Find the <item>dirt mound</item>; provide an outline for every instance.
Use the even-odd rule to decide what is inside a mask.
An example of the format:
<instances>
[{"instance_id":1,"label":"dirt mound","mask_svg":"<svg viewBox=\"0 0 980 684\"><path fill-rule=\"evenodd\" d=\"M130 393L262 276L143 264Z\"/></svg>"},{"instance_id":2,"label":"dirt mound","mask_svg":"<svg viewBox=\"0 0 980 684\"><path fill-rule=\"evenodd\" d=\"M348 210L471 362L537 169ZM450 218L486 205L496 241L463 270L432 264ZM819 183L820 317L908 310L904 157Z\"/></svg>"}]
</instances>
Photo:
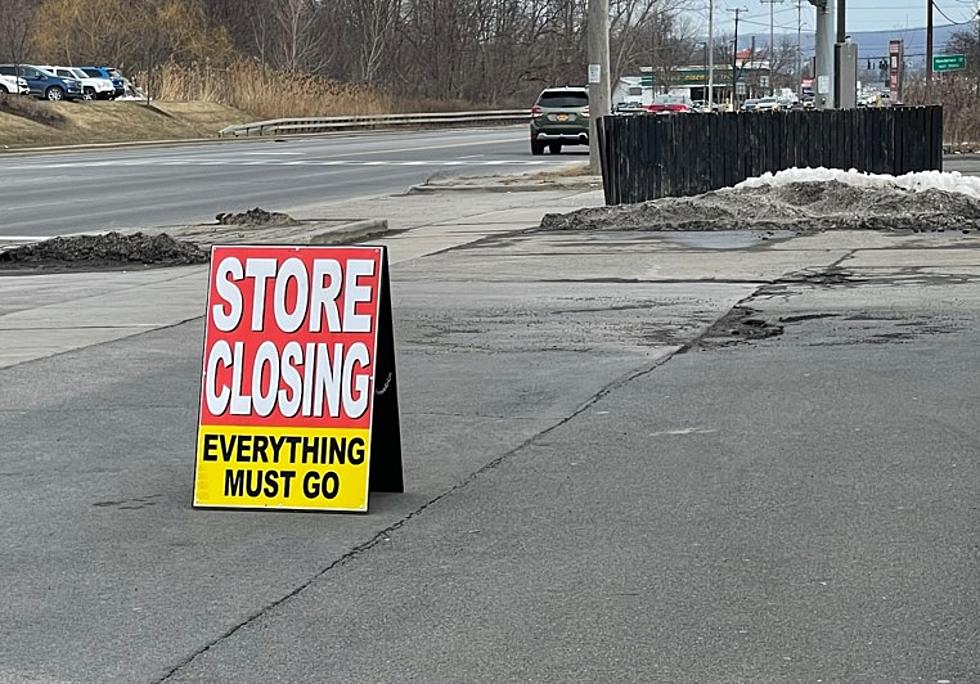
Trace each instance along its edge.
<instances>
[{"instance_id":1,"label":"dirt mound","mask_svg":"<svg viewBox=\"0 0 980 684\"><path fill-rule=\"evenodd\" d=\"M24 245L0 253L0 268L33 267L81 267L131 265L135 264L163 266L205 263L210 259L208 253L192 243L176 240L167 234L147 235L142 233L126 234L112 232L107 234L60 237Z\"/></svg>"},{"instance_id":2,"label":"dirt mound","mask_svg":"<svg viewBox=\"0 0 980 684\"><path fill-rule=\"evenodd\" d=\"M820 181L720 190L693 197L665 198L640 204L585 209L566 214L547 214L541 222L541 228L549 230L609 230L696 231L773 229L806 232L830 230L980 230L980 201L967 195L936 189L913 191L897 187L862 187L836 181Z\"/></svg>"},{"instance_id":3,"label":"dirt mound","mask_svg":"<svg viewBox=\"0 0 980 684\"><path fill-rule=\"evenodd\" d=\"M220 213L215 216L219 225L242 226L283 226L298 225L298 221L284 213L270 212L257 207L237 214L227 213Z\"/></svg>"}]
</instances>

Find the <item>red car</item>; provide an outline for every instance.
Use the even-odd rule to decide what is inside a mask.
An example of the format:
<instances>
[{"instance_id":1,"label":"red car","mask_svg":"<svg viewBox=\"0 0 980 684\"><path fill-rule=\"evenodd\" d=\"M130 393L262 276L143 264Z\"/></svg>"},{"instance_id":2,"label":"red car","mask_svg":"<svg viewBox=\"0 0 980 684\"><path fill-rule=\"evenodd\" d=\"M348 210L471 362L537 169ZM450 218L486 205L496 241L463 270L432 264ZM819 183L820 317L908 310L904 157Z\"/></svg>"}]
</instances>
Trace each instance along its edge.
<instances>
[{"instance_id":1,"label":"red car","mask_svg":"<svg viewBox=\"0 0 980 684\"><path fill-rule=\"evenodd\" d=\"M694 111L693 101L688 97L680 95L657 95L651 104L645 106L646 112L656 114L690 113Z\"/></svg>"}]
</instances>

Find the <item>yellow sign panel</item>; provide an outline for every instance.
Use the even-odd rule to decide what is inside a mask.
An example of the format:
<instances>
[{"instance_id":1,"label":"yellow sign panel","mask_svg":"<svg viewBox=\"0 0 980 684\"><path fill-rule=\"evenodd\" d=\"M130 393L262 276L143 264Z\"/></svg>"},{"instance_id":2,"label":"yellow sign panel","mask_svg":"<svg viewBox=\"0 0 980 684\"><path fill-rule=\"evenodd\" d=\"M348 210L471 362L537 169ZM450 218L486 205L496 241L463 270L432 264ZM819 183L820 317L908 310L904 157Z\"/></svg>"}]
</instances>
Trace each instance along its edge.
<instances>
[{"instance_id":1,"label":"yellow sign panel","mask_svg":"<svg viewBox=\"0 0 980 684\"><path fill-rule=\"evenodd\" d=\"M201 426L198 438L198 460L195 493L195 505L226 507L254 507L258 505L295 509L329 507L336 510L362 511L367 509L369 474L370 431L350 429L273 429L243 426Z\"/></svg>"}]
</instances>

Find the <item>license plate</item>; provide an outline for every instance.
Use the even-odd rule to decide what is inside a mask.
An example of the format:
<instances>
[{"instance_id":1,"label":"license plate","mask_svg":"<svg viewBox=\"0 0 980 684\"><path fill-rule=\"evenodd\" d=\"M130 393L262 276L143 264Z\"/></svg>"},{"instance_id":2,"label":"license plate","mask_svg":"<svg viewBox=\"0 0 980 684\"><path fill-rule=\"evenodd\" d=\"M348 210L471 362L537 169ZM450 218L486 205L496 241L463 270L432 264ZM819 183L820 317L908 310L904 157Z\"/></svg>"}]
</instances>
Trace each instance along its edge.
<instances>
[{"instance_id":1,"label":"license plate","mask_svg":"<svg viewBox=\"0 0 980 684\"><path fill-rule=\"evenodd\" d=\"M561 122L565 122L569 120L569 115L564 114L561 114L557 115L557 121Z\"/></svg>"}]
</instances>

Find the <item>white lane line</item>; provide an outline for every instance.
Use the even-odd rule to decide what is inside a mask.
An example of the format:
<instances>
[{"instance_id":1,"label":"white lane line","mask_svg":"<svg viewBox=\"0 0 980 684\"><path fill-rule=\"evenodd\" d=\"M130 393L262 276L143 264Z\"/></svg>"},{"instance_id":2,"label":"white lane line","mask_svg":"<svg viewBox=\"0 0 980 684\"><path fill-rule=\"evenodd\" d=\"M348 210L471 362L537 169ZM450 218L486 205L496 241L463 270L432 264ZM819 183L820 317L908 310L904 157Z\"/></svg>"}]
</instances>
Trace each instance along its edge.
<instances>
[{"instance_id":1,"label":"white lane line","mask_svg":"<svg viewBox=\"0 0 980 684\"><path fill-rule=\"evenodd\" d=\"M128 168L141 167L204 167L287 166L402 167L441 166L525 166L547 165L553 162L542 160L517 159L483 160L442 160L434 161L404 160L307 160L256 159L248 160L196 160L177 160L130 162L120 165ZM29 167L11 166L4 169L16 171L31 170L82 169L107 165L86 162L72 164L68 163L34 165Z\"/></svg>"}]
</instances>

